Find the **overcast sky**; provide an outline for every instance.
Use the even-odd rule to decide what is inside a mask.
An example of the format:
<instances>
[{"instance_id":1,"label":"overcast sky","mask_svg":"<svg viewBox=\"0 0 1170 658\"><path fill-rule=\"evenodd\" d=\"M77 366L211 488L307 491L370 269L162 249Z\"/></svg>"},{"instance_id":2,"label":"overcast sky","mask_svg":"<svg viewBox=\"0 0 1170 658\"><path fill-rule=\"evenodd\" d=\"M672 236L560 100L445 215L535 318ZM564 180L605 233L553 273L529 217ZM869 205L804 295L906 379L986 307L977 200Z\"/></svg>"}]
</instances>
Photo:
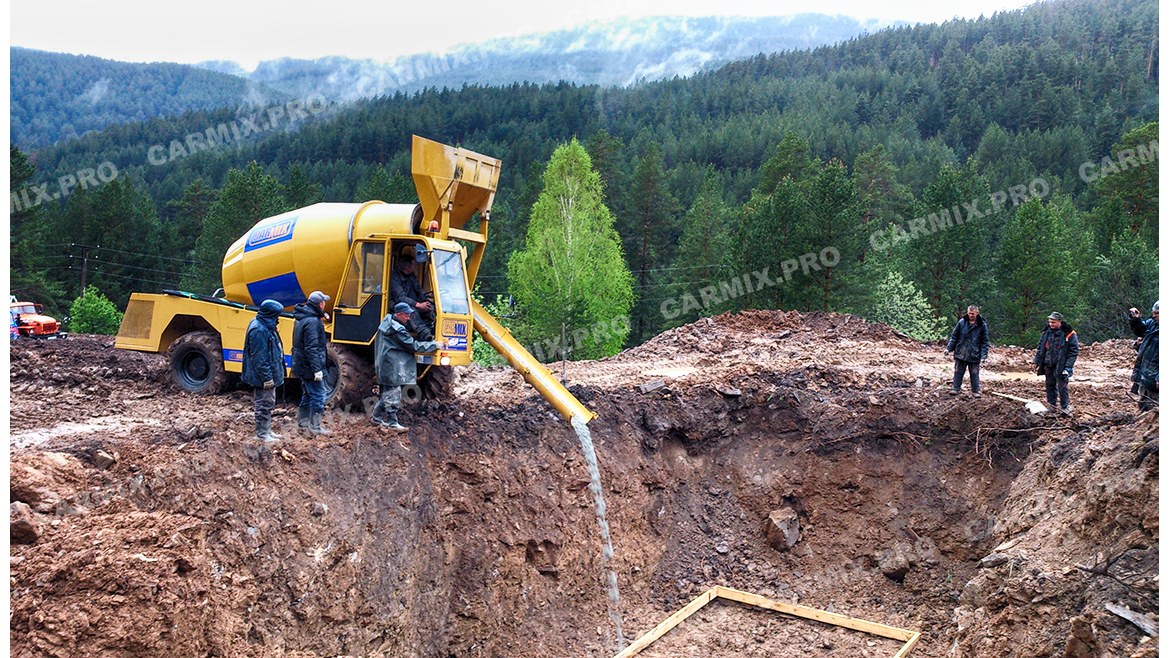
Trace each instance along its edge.
<instances>
[{"instance_id":1,"label":"overcast sky","mask_svg":"<svg viewBox=\"0 0 1170 658\"><path fill-rule=\"evenodd\" d=\"M1031 4L1021 0L909 0L898 2L876 2L861 0L824 0L813 3L788 0L605 0L578 3L543 0L446 0L442 2L333 0L322 2L266 2L262 5L246 0L206 0L195 3L169 3L164 0L128 0L105 2L73 0L12 0L11 45L136 62L159 61L190 63L219 59L234 60L250 70L260 61L286 56L309 59L330 55L387 60L406 54L444 51L452 45L564 28L594 20L662 15L781 16L811 12L914 22L938 22L957 17L970 18Z\"/></svg>"}]
</instances>

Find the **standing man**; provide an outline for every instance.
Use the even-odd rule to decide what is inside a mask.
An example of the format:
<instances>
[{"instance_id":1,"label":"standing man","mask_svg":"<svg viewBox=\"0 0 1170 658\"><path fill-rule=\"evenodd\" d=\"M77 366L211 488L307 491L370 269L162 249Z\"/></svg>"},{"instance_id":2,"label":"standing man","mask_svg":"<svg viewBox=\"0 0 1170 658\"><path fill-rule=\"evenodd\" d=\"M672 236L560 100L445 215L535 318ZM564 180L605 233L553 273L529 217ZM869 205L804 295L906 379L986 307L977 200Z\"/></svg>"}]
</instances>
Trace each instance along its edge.
<instances>
[{"instance_id":1,"label":"standing man","mask_svg":"<svg viewBox=\"0 0 1170 658\"><path fill-rule=\"evenodd\" d=\"M254 403L255 431L257 438L265 442L277 441L282 436L272 431L272 413L275 403L275 387L282 385L285 378L283 345L277 330L278 319L284 306L273 299L266 299L260 305L255 319L250 322L246 331L241 378L244 383L254 388Z\"/></svg>"},{"instance_id":2,"label":"standing man","mask_svg":"<svg viewBox=\"0 0 1170 658\"><path fill-rule=\"evenodd\" d=\"M437 342L417 340L406 327L413 309L406 303L399 303L394 306L393 312L385 316L379 326L375 344L375 365L377 381L381 389L381 397L372 414L373 423L396 430L408 429L399 423L397 416L402 397L402 385L416 385L417 368L414 353L432 352L438 349Z\"/></svg>"},{"instance_id":3,"label":"standing man","mask_svg":"<svg viewBox=\"0 0 1170 658\"><path fill-rule=\"evenodd\" d=\"M433 328L435 320L434 305L414 274L415 262L426 262L426 250L414 245L406 245L401 248L397 266L391 273L390 281L391 299L392 304L406 303L411 309L411 318L406 324L414 334L425 340L433 339Z\"/></svg>"},{"instance_id":4,"label":"standing man","mask_svg":"<svg viewBox=\"0 0 1170 658\"><path fill-rule=\"evenodd\" d=\"M979 375L981 361L987 358L989 345L987 324L980 314L977 306L969 305L965 317L959 319L951 333L945 352L954 354L954 374L950 394L957 395L960 391L965 369L970 373L970 387L974 397L981 397Z\"/></svg>"},{"instance_id":5,"label":"standing man","mask_svg":"<svg viewBox=\"0 0 1170 658\"><path fill-rule=\"evenodd\" d=\"M302 395L298 409L298 426L314 434L331 434L321 425L326 391L323 378L326 365L326 337L322 319L328 319L324 304L331 298L320 291L313 291L307 301L294 307L295 322L293 332L292 363L292 374L301 381Z\"/></svg>"},{"instance_id":6,"label":"standing man","mask_svg":"<svg viewBox=\"0 0 1170 658\"><path fill-rule=\"evenodd\" d=\"M1143 321L1138 308L1130 308L1130 325L1138 340L1136 346L1138 354L1131 380L1135 383L1139 397L1139 411L1144 412L1158 406L1159 394L1159 302L1155 302L1152 308L1152 318Z\"/></svg>"},{"instance_id":7,"label":"standing man","mask_svg":"<svg viewBox=\"0 0 1170 658\"><path fill-rule=\"evenodd\" d=\"M1037 373L1045 376L1048 405L1053 406L1057 404L1058 392L1061 413L1070 413L1069 402L1068 383L1073 373L1073 367L1079 352L1079 342L1075 332L1063 319L1063 315L1054 311L1048 318L1048 325L1044 330L1039 341L1033 363L1037 368Z\"/></svg>"}]
</instances>

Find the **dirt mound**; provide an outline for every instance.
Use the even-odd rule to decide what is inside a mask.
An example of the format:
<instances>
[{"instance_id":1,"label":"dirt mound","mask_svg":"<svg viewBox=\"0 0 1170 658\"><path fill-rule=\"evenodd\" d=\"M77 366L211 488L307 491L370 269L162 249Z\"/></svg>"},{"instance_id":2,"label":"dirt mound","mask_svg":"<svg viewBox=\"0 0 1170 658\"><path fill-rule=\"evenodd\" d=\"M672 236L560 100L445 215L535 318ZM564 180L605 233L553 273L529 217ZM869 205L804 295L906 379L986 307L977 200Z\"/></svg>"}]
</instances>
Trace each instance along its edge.
<instances>
[{"instance_id":1,"label":"dirt mound","mask_svg":"<svg viewBox=\"0 0 1170 658\"><path fill-rule=\"evenodd\" d=\"M238 655L243 656L609 656L615 653L588 472L573 431L511 370L468 368L451 397L402 410L409 434L388 434L359 414L329 412L330 436L304 437L294 428L295 400L279 397L275 425L285 440L268 446L251 440L251 398L247 390L200 398L170 386L163 357L112 349L107 338L12 346L14 426L11 487L14 544L11 553L11 653L20 656ZM918 343L848 315L753 312L700 320L608 360L567 364L569 389L600 416L590 424L602 471L627 639L647 631L704 589L721 585L925 633L914 656L996 658L1010 645L1021 655L1058 655L1079 642L1116 655L1133 655L1150 645L1139 627L1110 611L1106 604L1153 616L1157 610L1157 413L1139 416L1125 395L1129 349L1125 340L1085 346L1073 383L1074 417L1035 415L990 390L1033 399L1042 394L1025 348L995 347L985 370L985 397L948 396L949 364L938 345ZM888 655L886 642L721 604L664 638L646 655ZM779 511L799 523L798 541L778 547L766 532L771 513Z\"/></svg>"}]
</instances>

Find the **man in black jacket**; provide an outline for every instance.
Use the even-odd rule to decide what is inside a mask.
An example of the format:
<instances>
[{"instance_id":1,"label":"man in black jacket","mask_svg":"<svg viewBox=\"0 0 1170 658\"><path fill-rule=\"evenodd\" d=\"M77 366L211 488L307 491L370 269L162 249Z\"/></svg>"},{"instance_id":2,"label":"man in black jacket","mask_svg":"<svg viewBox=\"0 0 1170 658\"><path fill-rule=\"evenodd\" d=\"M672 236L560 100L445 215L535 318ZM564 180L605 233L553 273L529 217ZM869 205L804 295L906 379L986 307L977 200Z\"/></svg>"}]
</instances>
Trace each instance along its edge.
<instances>
[{"instance_id":1,"label":"man in black jacket","mask_svg":"<svg viewBox=\"0 0 1170 658\"><path fill-rule=\"evenodd\" d=\"M967 310L967 315L959 320L952 331L945 352L954 354L954 374L950 394L957 395L960 391L965 369L970 373L970 385L973 396L980 397L980 362L987 358L989 345L987 325L977 306L971 304Z\"/></svg>"},{"instance_id":2,"label":"man in black jacket","mask_svg":"<svg viewBox=\"0 0 1170 658\"><path fill-rule=\"evenodd\" d=\"M272 431L272 413L275 403L275 388L283 384L285 377L285 369L283 347L277 328L283 305L275 300L267 299L260 304L256 317L249 323L246 331L241 378L243 382L254 389L255 435L264 442L278 441L282 436Z\"/></svg>"},{"instance_id":3,"label":"man in black jacket","mask_svg":"<svg viewBox=\"0 0 1170 658\"><path fill-rule=\"evenodd\" d=\"M1037 368L1037 374L1044 375L1046 379L1047 402L1051 406L1056 406L1058 394L1062 413L1070 413L1068 385L1073 373L1073 367L1079 353L1079 342L1075 332L1063 319L1063 315L1054 311L1048 318L1048 323L1039 340L1033 363Z\"/></svg>"},{"instance_id":4,"label":"man in black jacket","mask_svg":"<svg viewBox=\"0 0 1170 658\"><path fill-rule=\"evenodd\" d=\"M391 307L399 303L405 303L412 309L410 318L406 324L407 329L424 340L431 340L434 334L435 312L431 294L424 292L420 283L414 272L416 262L425 262L427 252L421 246L407 245L401 248L397 266L390 274Z\"/></svg>"},{"instance_id":5,"label":"man in black jacket","mask_svg":"<svg viewBox=\"0 0 1170 658\"><path fill-rule=\"evenodd\" d=\"M1152 306L1152 318L1143 321L1137 308L1130 308L1130 328L1138 338L1135 348L1139 351L1131 379L1139 396L1139 411L1144 412L1158 406L1159 394L1159 301Z\"/></svg>"},{"instance_id":6,"label":"man in black jacket","mask_svg":"<svg viewBox=\"0 0 1170 658\"><path fill-rule=\"evenodd\" d=\"M307 302L294 306L295 322L293 332L292 361L291 367L293 375L301 381L302 395L298 409L298 426L314 434L331 434L321 425L325 398L324 372L326 365L326 337L322 321L327 318L324 304L331 298L318 290L309 295Z\"/></svg>"}]
</instances>

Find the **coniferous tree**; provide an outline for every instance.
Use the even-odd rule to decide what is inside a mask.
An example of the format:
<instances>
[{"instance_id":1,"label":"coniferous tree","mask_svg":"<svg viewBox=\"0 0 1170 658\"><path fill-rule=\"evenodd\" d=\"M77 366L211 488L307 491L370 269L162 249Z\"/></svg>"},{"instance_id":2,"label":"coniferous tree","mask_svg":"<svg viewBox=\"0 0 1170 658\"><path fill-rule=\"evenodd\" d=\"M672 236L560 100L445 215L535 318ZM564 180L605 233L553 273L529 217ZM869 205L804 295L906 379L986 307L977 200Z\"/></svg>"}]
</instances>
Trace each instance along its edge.
<instances>
[{"instance_id":1,"label":"coniferous tree","mask_svg":"<svg viewBox=\"0 0 1170 658\"><path fill-rule=\"evenodd\" d=\"M635 277L638 300L659 297L653 292L670 278L666 268L670 260L677 234L674 224L678 205L668 187L661 150L657 143L649 142L644 155L638 160L629 194L628 215L620 228L630 268ZM654 303L639 303L635 305L632 316L631 342L637 344L655 335L660 329L664 320Z\"/></svg>"},{"instance_id":2,"label":"coniferous tree","mask_svg":"<svg viewBox=\"0 0 1170 658\"><path fill-rule=\"evenodd\" d=\"M320 202L324 196L321 184L310 183L302 165L294 164L289 169L288 176L289 182L285 190L285 195L287 203L290 208L302 208Z\"/></svg>"},{"instance_id":3,"label":"coniferous tree","mask_svg":"<svg viewBox=\"0 0 1170 658\"><path fill-rule=\"evenodd\" d=\"M285 199L283 186L272 176L268 174L255 162L250 162L243 171L233 169L229 172L227 182L219 191L196 245L197 265L193 268L191 289L206 294L222 286L221 270L224 256L229 246L243 235L256 223L262 219L282 213L289 209Z\"/></svg>"},{"instance_id":4,"label":"coniferous tree","mask_svg":"<svg viewBox=\"0 0 1170 658\"><path fill-rule=\"evenodd\" d=\"M742 284L732 288L718 289L719 284L742 274L741 267L733 268L727 263L730 244L728 221L730 213L722 198L723 189L714 168L709 166L698 195L683 220L682 237L669 269L670 279L680 282L662 289L668 293L665 299L649 300L660 303L648 304L661 314L669 327L679 326L722 311L730 305L741 303L737 298L745 294ZM717 305L702 307L702 289L714 286L716 295L720 301Z\"/></svg>"},{"instance_id":5,"label":"coniferous tree","mask_svg":"<svg viewBox=\"0 0 1170 658\"><path fill-rule=\"evenodd\" d=\"M362 181L358 186L354 196L354 201L360 203L372 200L379 200L389 203L408 203L417 202L417 194L412 183L399 173L392 173L380 166L372 169L368 178Z\"/></svg>"},{"instance_id":6,"label":"coniferous tree","mask_svg":"<svg viewBox=\"0 0 1170 658\"><path fill-rule=\"evenodd\" d=\"M1039 199L1032 199L1020 206L1006 227L999 260L1000 305L1004 332L1011 344L1025 344L1042 327L1044 318L1053 311L1064 311L1072 300L1070 290L1074 282L1070 274L1073 267L1067 247L1067 213L1071 208L1044 204ZM1070 324L1075 319L1068 313Z\"/></svg>"},{"instance_id":7,"label":"coniferous tree","mask_svg":"<svg viewBox=\"0 0 1170 658\"><path fill-rule=\"evenodd\" d=\"M909 275L931 304L937 317L949 319L962 314L968 306L993 290L990 279L992 264L988 246L991 224L997 219L988 203L986 185L969 164L962 168L944 167L924 192L913 218L892 231L890 243L902 243Z\"/></svg>"},{"instance_id":8,"label":"coniferous tree","mask_svg":"<svg viewBox=\"0 0 1170 658\"><path fill-rule=\"evenodd\" d=\"M791 269L795 260L800 282L792 289L798 308L842 312L850 309L857 291L865 228L860 220L857 190L843 163L835 159L822 166L808 184L808 215L798 218L791 231L792 239L786 249L790 255L780 264L783 273L785 261Z\"/></svg>"}]
</instances>

